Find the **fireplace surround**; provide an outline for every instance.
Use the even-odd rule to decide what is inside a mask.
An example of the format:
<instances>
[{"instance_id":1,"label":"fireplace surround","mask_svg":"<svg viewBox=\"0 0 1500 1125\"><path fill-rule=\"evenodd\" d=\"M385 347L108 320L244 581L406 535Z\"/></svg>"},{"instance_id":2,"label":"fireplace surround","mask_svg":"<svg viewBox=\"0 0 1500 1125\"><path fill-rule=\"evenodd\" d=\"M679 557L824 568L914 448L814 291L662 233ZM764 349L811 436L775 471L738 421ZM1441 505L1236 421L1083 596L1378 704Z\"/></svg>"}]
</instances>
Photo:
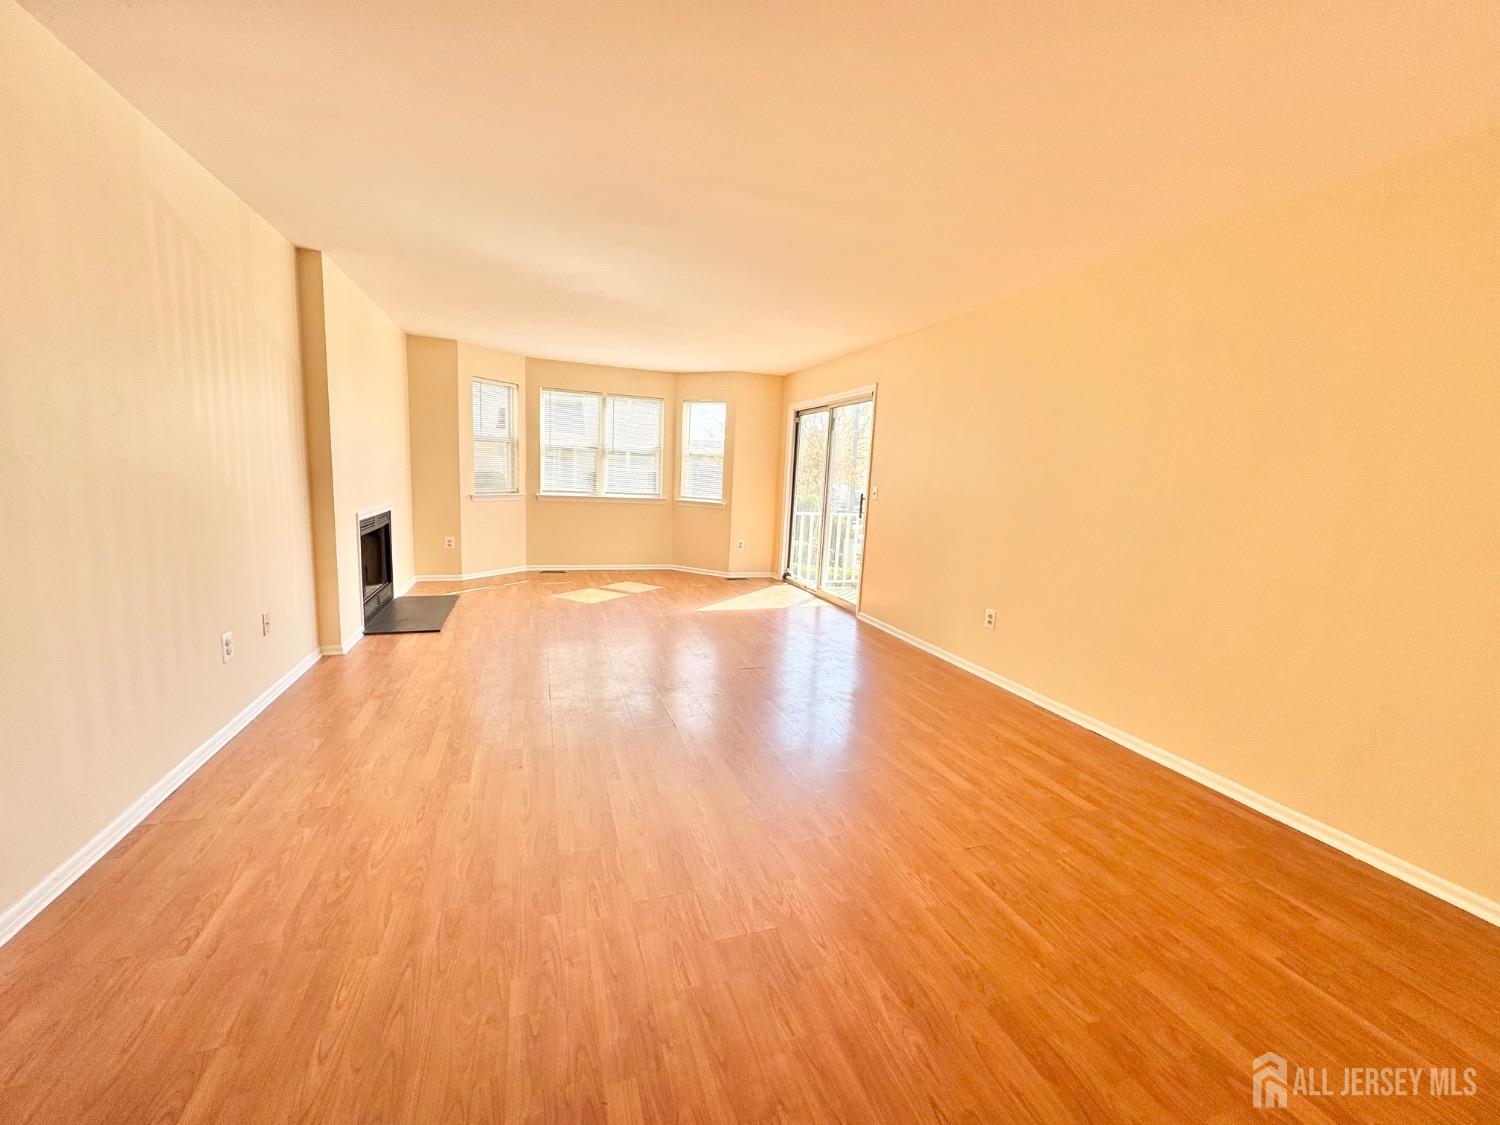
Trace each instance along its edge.
<instances>
[{"instance_id":1,"label":"fireplace surround","mask_svg":"<svg viewBox=\"0 0 1500 1125\"><path fill-rule=\"evenodd\" d=\"M391 535L391 512L387 511L359 519L359 532L363 603L363 620L367 625L373 616L394 599L394 580Z\"/></svg>"}]
</instances>

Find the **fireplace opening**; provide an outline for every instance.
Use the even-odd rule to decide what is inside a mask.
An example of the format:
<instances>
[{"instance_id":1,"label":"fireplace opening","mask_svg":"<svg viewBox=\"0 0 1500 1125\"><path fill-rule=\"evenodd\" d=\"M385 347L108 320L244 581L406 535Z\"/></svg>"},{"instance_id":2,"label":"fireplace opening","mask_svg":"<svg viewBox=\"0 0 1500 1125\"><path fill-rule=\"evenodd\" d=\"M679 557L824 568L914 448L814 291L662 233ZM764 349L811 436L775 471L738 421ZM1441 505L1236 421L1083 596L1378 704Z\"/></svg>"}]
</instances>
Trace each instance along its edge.
<instances>
[{"instance_id":1,"label":"fireplace opening","mask_svg":"<svg viewBox=\"0 0 1500 1125\"><path fill-rule=\"evenodd\" d=\"M389 511L359 521L363 594L363 616L366 623L394 598L394 582L391 543L391 517Z\"/></svg>"}]
</instances>

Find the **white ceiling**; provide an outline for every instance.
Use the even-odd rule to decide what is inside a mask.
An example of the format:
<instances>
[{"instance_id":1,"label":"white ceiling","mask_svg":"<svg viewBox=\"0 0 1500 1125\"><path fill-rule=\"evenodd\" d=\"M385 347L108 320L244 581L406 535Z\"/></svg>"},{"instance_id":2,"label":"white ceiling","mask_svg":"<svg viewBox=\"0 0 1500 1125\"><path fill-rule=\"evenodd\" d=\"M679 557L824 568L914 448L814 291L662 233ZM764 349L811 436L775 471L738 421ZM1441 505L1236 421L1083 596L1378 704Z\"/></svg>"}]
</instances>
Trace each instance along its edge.
<instances>
[{"instance_id":1,"label":"white ceiling","mask_svg":"<svg viewBox=\"0 0 1500 1125\"><path fill-rule=\"evenodd\" d=\"M327 250L405 329L548 357L661 369L789 371L940 319L1075 267L1479 129L1500 116L1500 6L1492 0L1224 0L1075 4L1054 0L370 0L23 0L42 22L295 243Z\"/></svg>"}]
</instances>

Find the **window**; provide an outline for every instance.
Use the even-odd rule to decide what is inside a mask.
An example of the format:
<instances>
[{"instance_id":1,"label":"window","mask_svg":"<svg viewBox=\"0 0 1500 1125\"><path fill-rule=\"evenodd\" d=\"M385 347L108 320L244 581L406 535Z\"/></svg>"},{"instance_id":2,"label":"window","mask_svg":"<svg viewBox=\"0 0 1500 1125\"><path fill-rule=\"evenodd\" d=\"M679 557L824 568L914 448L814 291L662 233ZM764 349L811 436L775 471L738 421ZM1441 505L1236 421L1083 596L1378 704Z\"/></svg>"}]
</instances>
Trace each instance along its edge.
<instances>
[{"instance_id":1,"label":"window","mask_svg":"<svg viewBox=\"0 0 1500 1125\"><path fill-rule=\"evenodd\" d=\"M475 379L472 384L472 425L474 486L474 496L494 496L518 493L515 438L517 389L511 384Z\"/></svg>"},{"instance_id":2,"label":"window","mask_svg":"<svg viewBox=\"0 0 1500 1125\"><path fill-rule=\"evenodd\" d=\"M722 502L727 414L727 404L723 402L690 402L683 403L682 416L679 499Z\"/></svg>"},{"instance_id":3,"label":"window","mask_svg":"<svg viewBox=\"0 0 1500 1125\"><path fill-rule=\"evenodd\" d=\"M641 496L661 496L662 401L653 399L605 396L605 454L604 493L608 495Z\"/></svg>"},{"instance_id":4,"label":"window","mask_svg":"<svg viewBox=\"0 0 1500 1125\"><path fill-rule=\"evenodd\" d=\"M599 491L600 428L601 397L597 395L547 390L543 390L541 405L541 489L543 493L593 495Z\"/></svg>"},{"instance_id":5,"label":"window","mask_svg":"<svg viewBox=\"0 0 1500 1125\"><path fill-rule=\"evenodd\" d=\"M541 491L543 495L630 497L661 497L662 401L655 399L544 389L541 393Z\"/></svg>"}]
</instances>

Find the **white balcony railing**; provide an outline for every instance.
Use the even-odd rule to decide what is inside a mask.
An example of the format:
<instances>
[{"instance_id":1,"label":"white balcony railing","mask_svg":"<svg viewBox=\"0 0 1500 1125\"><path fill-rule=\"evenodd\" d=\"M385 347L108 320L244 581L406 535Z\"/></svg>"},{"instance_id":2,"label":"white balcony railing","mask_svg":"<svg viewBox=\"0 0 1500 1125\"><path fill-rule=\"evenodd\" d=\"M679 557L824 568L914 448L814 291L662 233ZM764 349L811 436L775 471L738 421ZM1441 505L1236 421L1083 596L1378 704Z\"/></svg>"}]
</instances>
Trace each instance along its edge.
<instances>
[{"instance_id":1,"label":"white balcony railing","mask_svg":"<svg viewBox=\"0 0 1500 1125\"><path fill-rule=\"evenodd\" d=\"M822 514L819 510L793 513L788 568L793 578L809 586L818 586L836 595L849 596L857 589L863 544L864 521L857 512L832 512L828 514L828 533L820 582L818 551Z\"/></svg>"},{"instance_id":2,"label":"white balcony railing","mask_svg":"<svg viewBox=\"0 0 1500 1125\"><path fill-rule=\"evenodd\" d=\"M817 559L821 521L821 511L807 511L793 513L791 528L791 541L788 559L788 571L795 580L809 586L816 586L818 575L818 563Z\"/></svg>"}]
</instances>

